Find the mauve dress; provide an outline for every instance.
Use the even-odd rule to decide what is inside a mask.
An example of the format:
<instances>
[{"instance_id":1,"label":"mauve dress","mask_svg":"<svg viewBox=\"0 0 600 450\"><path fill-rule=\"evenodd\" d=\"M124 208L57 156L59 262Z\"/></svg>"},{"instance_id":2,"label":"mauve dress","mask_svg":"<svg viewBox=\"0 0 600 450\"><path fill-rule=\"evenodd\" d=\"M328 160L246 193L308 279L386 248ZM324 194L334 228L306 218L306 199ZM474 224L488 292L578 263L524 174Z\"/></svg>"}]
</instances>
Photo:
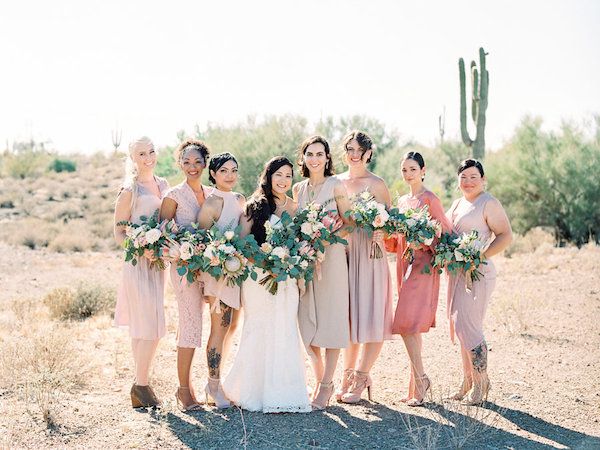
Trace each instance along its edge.
<instances>
[{"instance_id":1,"label":"mauve dress","mask_svg":"<svg viewBox=\"0 0 600 450\"><path fill-rule=\"evenodd\" d=\"M316 273L312 281L307 281L305 294L301 297L299 306L298 319L300 331L305 347L314 346L322 348L346 348L349 344L350 339L349 326L349 299L348 266L344 245L337 243L326 247L324 259L321 264L321 280ZM308 191L308 180L299 183L298 196L298 205L300 209L305 207L311 201L326 205L326 209L337 212L337 205L334 199L335 175L326 178L316 198L309 200Z\"/></svg>"},{"instance_id":2,"label":"mauve dress","mask_svg":"<svg viewBox=\"0 0 600 450\"><path fill-rule=\"evenodd\" d=\"M397 275L398 297L393 326L393 334L407 335L428 332L431 327L435 327L439 293L440 275L433 269L430 274L421 273L424 267L431 264L431 260L437 240L435 238L432 245L423 250L415 250L411 274L408 279L404 280L405 275L410 262L402 257L407 246L404 236L398 235L391 248L396 247L397 257ZM441 223L443 232L448 232L452 229L450 222L445 215L441 202L435 194L427 190L415 197L411 197L407 194L398 199L398 206L401 211L411 208L418 208L428 205L431 217Z\"/></svg>"},{"instance_id":3,"label":"mauve dress","mask_svg":"<svg viewBox=\"0 0 600 450\"><path fill-rule=\"evenodd\" d=\"M386 251L382 244L383 257L379 258L369 258L373 238L365 230L357 228L347 237L348 245L349 285L350 311L350 335L352 343L362 343L379 342L393 338L392 325L394 317L393 310L393 296L392 283Z\"/></svg>"},{"instance_id":4,"label":"mauve dress","mask_svg":"<svg viewBox=\"0 0 600 450\"><path fill-rule=\"evenodd\" d=\"M200 348L202 344L202 321L204 305L202 288L200 282L196 281L190 284L185 277L178 275L176 264L171 264L170 275L178 306L178 321L177 346L183 348ZM178 226L192 230L191 224L196 222L198 214L201 208L191 187L185 181L170 189L164 197L171 199L177 203L175 219ZM204 195L207 196L207 190L203 185Z\"/></svg>"},{"instance_id":5,"label":"mauve dress","mask_svg":"<svg viewBox=\"0 0 600 450\"><path fill-rule=\"evenodd\" d=\"M496 270L492 261L488 259L486 264L480 266L478 270L484 275L479 281L474 281L471 292L466 290L464 273L449 276L447 304L447 310L450 323L450 334L453 341L455 334L464 348L471 351L485 341L483 330L483 322L488 304L496 282ZM460 234L474 230L478 231L481 241L489 243L494 236L484 217L484 208L486 203L494 198L491 194L484 192L472 203L463 198L456 201L448 212L448 218L453 222L453 229L456 233Z\"/></svg>"},{"instance_id":6,"label":"mauve dress","mask_svg":"<svg viewBox=\"0 0 600 450\"><path fill-rule=\"evenodd\" d=\"M234 230L239 224L240 218L243 212L243 209L237 197L239 194L232 192L225 192L215 188L211 191L211 195L217 196L223 198L223 205L221 213L218 220L215 224L220 231ZM232 286L227 286L226 280L223 278L218 281L213 277L206 273L202 273L200 278L204 285L204 295L217 298L226 305L236 309L240 309L240 286L236 285Z\"/></svg>"},{"instance_id":7,"label":"mauve dress","mask_svg":"<svg viewBox=\"0 0 600 450\"><path fill-rule=\"evenodd\" d=\"M164 311L164 293L165 271L150 268L150 262L145 257L141 257L135 266L128 262L124 263L121 282L118 291L114 319L114 325L121 327L128 327L131 339L156 340L166 335L166 329ZM137 194L129 220L134 223L140 223L141 216L152 216L160 207L162 199L141 185L137 183ZM168 188L168 183L164 178L155 177L162 196ZM123 188L131 192L133 188Z\"/></svg>"}]
</instances>

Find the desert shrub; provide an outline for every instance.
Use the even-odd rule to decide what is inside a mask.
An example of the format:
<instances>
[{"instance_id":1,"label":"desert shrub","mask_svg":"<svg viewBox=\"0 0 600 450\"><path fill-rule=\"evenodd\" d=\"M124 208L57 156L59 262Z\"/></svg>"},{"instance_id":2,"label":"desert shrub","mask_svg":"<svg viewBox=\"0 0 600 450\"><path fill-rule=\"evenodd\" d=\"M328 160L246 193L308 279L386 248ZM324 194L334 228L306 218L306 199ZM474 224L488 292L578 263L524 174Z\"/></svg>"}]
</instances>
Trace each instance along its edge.
<instances>
[{"instance_id":1,"label":"desert shrub","mask_svg":"<svg viewBox=\"0 0 600 450\"><path fill-rule=\"evenodd\" d=\"M48 245L49 250L61 253L70 252L81 252L91 250L97 250L100 248L98 240L92 233L87 222L83 219L79 219L70 221L61 227L57 235L52 239Z\"/></svg>"},{"instance_id":2,"label":"desert shrub","mask_svg":"<svg viewBox=\"0 0 600 450\"><path fill-rule=\"evenodd\" d=\"M535 227L524 235L516 234L513 235L513 241L509 247L505 252L505 256L510 257L516 254L530 253L535 251L543 245L552 245L554 242L554 235L540 227Z\"/></svg>"},{"instance_id":3,"label":"desert shrub","mask_svg":"<svg viewBox=\"0 0 600 450\"><path fill-rule=\"evenodd\" d=\"M23 179L36 176L42 173L47 166L50 158L47 152L44 148L44 143L32 141L28 142L14 142L12 151L5 151L1 156L0 166L1 166L4 174L14 178Z\"/></svg>"},{"instance_id":4,"label":"desert shrub","mask_svg":"<svg viewBox=\"0 0 600 450\"><path fill-rule=\"evenodd\" d=\"M31 218L26 218L21 220L9 222L0 227L0 240L7 242L13 245L23 245L33 249L43 248L48 246L50 242L58 234L57 226L39 219Z\"/></svg>"},{"instance_id":5,"label":"desert shrub","mask_svg":"<svg viewBox=\"0 0 600 450\"><path fill-rule=\"evenodd\" d=\"M591 130L564 123L559 133L542 131L542 120L527 117L522 122L508 146L500 151L489 155L488 166L490 189L506 207L516 232L523 234L535 227L548 227L552 229L557 243L561 245L570 242L580 246L590 240L600 243L600 192L595 167L600 167L600 118L596 118L595 127Z\"/></svg>"},{"instance_id":6,"label":"desert shrub","mask_svg":"<svg viewBox=\"0 0 600 450\"><path fill-rule=\"evenodd\" d=\"M32 405L37 409L48 427L56 425L56 416L61 395L76 387L80 386L84 383L87 364L82 361L83 355L74 348L71 331L63 326L53 324L49 326L40 326L33 333L22 336L11 337L3 342L3 350L0 354L0 385L8 392L22 396L27 405L27 410Z\"/></svg>"},{"instance_id":7,"label":"desert shrub","mask_svg":"<svg viewBox=\"0 0 600 450\"><path fill-rule=\"evenodd\" d=\"M50 164L49 169L50 170L58 173L63 172L74 172L76 169L76 164L73 160L55 158Z\"/></svg>"},{"instance_id":8,"label":"desert shrub","mask_svg":"<svg viewBox=\"0 0 600 450\"><path fill-rule=\"evenodd\" d=\"M51 317L62 320L82 320L100 313L108 312L114 308L115 302L115 291L100 285L87 283L82 283L75 289L68 287L55 288L44 297L44 304L49 308Z\"/></svg>"}]
</instances>

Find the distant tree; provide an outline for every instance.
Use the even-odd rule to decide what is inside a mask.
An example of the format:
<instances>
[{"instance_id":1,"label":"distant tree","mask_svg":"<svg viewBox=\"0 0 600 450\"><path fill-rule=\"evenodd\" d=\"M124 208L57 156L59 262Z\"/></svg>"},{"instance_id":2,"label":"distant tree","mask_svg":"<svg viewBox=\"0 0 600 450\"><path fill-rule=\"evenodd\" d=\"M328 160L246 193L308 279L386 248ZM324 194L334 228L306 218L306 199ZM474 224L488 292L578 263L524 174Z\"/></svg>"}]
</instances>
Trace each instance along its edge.
<instances>
[{"instance_id":1,"label":"distant tree","mask_svg":"<svg viewBox=\"0 0 600 450\"><path fill-rule=\"evenodd\" d=\"M556 241L560 245L570 242L579 246L591 240L597 244L600 240L600 186L596 169L600 166L600 122L596 116L594 124L586 129L569 123L564 123L559 133L541 130L542 119L526 117L517 129L509 145L503 150L488 155L490 189L502 202L508 210L514 229L523 234L535 226L550 227L554 232Z\"/></svg>"}]
</instances>

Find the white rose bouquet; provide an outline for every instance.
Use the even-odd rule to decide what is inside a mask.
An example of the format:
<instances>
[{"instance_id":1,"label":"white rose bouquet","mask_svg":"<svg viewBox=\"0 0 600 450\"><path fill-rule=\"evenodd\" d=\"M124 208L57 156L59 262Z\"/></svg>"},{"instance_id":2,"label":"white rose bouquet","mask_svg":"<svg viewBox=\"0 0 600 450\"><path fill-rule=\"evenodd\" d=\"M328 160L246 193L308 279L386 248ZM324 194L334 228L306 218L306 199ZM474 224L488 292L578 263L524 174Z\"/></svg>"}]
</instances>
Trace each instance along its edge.
<instances>
[{"instance_id":1,"label":"white rose bouquet","mask_svg":"<svg viewBox=\"0 0 600 450\"><path fill-rule=\"evenodd\" d=\"M414 252L415 248L423 245L428 246L433 244L434 238L441 237L442 228L440 223L432 218L429 213L429 207L426 205L421 208L409 209L402 212L403 219L396 221L397 225L397 232L404 236L408 245L402 257L409 261L409 266L405 275L405 281L409 277L412 270L412 264L414 260Z\"/></svg>"},{"instance_id":2,"label":"white rose bouquet","mask_svg":"<svg viewBox=\"0 0 600 450\"><path fill-rule=\"evenodd\" d=\"M138 263L139 258L143 256L146 250L150 250L155 258L151 263L150 267L160 270L165 270L164 252L168 245L175 242L179 230L174 220L164 221L160 222L158 219L158 210L156 210L152 216L142 216L140 224L127 221L121 221L116 224L126 227L126 237L123 243L123 247L125 251L125 261L135 265Z\"/></svg>"},{"instance_id":3,"label":"white rose bouquet","mask_svg":"<svg viewBox=\"0 0 600 450\"><path fill-rule=\"evenodd\" d=\"M451 233L444 233L435 248L435 253L432 259L432 266L440 272L445 268L451 273L462 272L465 274L465 285L468 292L472 290L473 282L480 280L483 275L478 269L483 264L488 264L484 260L483 253L487 247L487 243L482 241L477 230L459 235Z\"/></svg>"},{"instance_id":4,"label":"white rose bouquet","mask_svg":"<svg viewBox=\"0 0 600 450\"><path fill-rule=\"evenodd\" d=\"M269 222L265 222L266 234L266 240L260 247L260 254L255 257L257 266L263 269L268 274L259 281L272 295L277 294L279 283L291 278L299 280L303 279L309 281L313 279L314 267L318 253L307 240L302 240L297 236L293 220L287 213L283 213L279 226L273 227Z\"/></svg>"},{"instance_id":5,"label":"white rose bouquet","mask_svg":"<svg viewBox=\"0 0 600 450\"><path fill-rule=\"evenodd\" d=\"M375 231L380 230L390 233L395 232L394 223L391 219L392 217L386 209L385 205L376 201L373 195L366 190L360 193L350 196L351 208L346 213L347 216L355 221L357 227L362 228L368 231L370 235ZM383 252L378 242L372 242L370 254L370 259L378 259L383 257Z\"/></svg>"}]
</instances>

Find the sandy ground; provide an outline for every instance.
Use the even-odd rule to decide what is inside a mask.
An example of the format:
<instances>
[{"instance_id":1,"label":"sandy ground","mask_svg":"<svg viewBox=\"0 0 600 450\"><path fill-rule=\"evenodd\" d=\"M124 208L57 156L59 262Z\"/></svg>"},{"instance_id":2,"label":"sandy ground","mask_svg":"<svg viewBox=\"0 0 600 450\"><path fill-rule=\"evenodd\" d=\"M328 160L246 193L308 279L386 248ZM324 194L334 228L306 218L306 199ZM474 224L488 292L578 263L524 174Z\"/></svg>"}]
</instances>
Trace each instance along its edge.
<instances>
[{"instance_id":1,"label":"sandy ground","mask_svg":"<svg viewBox=\"0 0 600 450\"><path fill-rule=\"evenodd\" d=\"M176 307L169 288L166 303L169 334L160 344L152 382L166 405L161 411L131 409L128 394L133 376L127 334L112 327L108 315L59 327L73 345L80 365L73 372L85 366L84 384L57 395L51 405L52 426L47 426L34 400L25 401L22 389L15 389L5 377L0 386L0 448L244 448L419 448L436 447L497 448L600 448L600 247L556 249L544 245L534 253L496 259L499 277L487 317L486 334L491 347L489 369L492 386L489 401L482 407L465 407L441 400L461 381L459 348L449 341L444 297L439 298L438 325L424 338L424 362L434 390L425 408L410 408L398 401L407 389L408 365L402 341L387 342L372 372L374 403L364 401L354 406L334 403L326 412L272 415L210 408L194 413L182 413L175 407L173 394L176 388L175 345ZM35 312L40 318L19 326L13 305L28 298L40 303L44 294L54 287L74 285L83 279L115 287L119 279L120 253L89 253L59 254L0 244L0 343L17 340L34 332L31 328L53 325L39 305ZM201 391L206 381L206 365L203 355L197 355L194 368L197 391Z\"/></svg>"}]
</instances>

